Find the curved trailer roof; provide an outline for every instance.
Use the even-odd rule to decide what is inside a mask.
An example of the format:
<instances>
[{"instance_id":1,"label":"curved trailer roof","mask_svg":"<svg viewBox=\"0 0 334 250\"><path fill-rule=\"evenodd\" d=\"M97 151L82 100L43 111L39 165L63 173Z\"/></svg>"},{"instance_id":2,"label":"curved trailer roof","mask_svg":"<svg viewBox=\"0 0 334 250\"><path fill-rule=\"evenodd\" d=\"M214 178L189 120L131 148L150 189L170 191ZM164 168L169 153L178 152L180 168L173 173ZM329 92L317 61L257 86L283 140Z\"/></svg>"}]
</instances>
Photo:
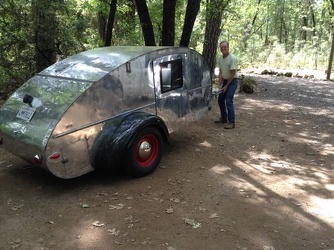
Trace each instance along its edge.
<instances>
[{"instance_id":1,"label":"curved trailer roof","mask_svg":"<svg viewBox=\"0 0 334 250\"><path fill-rule=\"evenodd\" d=\"M62 77L79 80L90 81L96 81L103 77L103 76L119 66L135 58L150 52L160 50L172 49L174 47L144 47L122 46L112 46L108 47L103 47L79 53L79 54L71 56L49 67L38 74L39 75Z\"/></svg>"}]
</instances>

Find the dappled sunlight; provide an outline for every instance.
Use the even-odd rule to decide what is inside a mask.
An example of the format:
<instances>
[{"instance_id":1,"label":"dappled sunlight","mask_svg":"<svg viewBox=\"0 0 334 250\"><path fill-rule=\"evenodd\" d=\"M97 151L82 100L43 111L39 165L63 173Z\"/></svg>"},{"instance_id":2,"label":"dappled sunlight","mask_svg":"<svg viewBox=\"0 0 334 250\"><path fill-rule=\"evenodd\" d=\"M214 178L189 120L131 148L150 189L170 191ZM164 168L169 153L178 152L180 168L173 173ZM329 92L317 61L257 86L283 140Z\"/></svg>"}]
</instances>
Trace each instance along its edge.
<instances>
[{"instance_id":1,"label":"dappled sunlight","mask_svg":"<svg viewBox=\"0 0 334 250\"><path fill-rule=\"evenodd\" d=\"M295 137L298 140L294 141L299 143L302 142L308 144L320 143L319 140L329 138L330 136L329 134L321 133L314 133L314 131L307 130L303 130L294 134L297 135L301 136L298 139L295 135L294 137L290 135L289 137L290 141L293 141ZM279 133L278 134L282 136L286 136L285 134ZM300 140L301 139L303 140Z\"/></svg>"},{"instance_id":2,"label":"dappled sunlight","mask_svg":"<svg viewBox=\"0 0 334 250\"><path fill-rule=\"evenodd\" d=\"M315 196L312 196L310 200L309 209L308 207L309 213L310 213L333 225L334 223L334 199L326 199Z\"/></svg>"},{"instance_id":3,"label":"dappled sunlight","mask_svg":"<svg viewBox=\"0 0 334 250\"><path fill-rule=\"evenodd\" d=\"M209 170L216 174L222 175L226 174L231 171L231 168L227 166L222 165L218 164L220 165L216 165L214 166Z\"/></svg>"},{"instance_id":4,"label":"dappled sunlight","mask_svg":"<svg viewBox=\"0 0 334 250\"><path fill-rule=\"evenodd\" d=\"M311 103L302 106L294 104L294 100L288 100L289 102L283 100L271 99L264 100L262 99L259 100L255 99L247 99L247 104L242 105L242 109L245 110L254 109L254 107L268 111L271 109L278 111L290 111L295 112L296 116L300 113L307 113L311 115L320 116L334 117L334 116L333 112L329 109L328 110L328 106L323 104L322 106L318 107ZM332 101L329 97L328 100L328 105L331 105ZM298 97L297 100L298 102Z\"/></svg>"},{"instance_id":5,"label":"dappled sunlight","mask_svg":"<svg viewBox=\"0 0 334 250\"><path fill-rule=\"evenodd\" d=\"M325 184L324 188L325 187L328 191L333 191L334 193L334 183L332 184Z\"/></svg>"},{"instance_id":6,"label":"dappled sunlight","mask_svg":"<svg viewBox=\"0 0 334 250\"><path fill-rule=\"evenodd\" d=\"M334 155L334 146L332 144L328 144L328 143L326 144L322 144L320 149L318 149L320 154L326 156L330 155Z\"/></svg>"},{"instance_id":7,"label":"dappled sunlight","mask_svg":"<svg viewBox=\"0 0 334 250\"><path fill-rule=\"evenodd\" d=\"M292 161L280 159L267 152L247 152L250 156L248 160L243 161L233 158L228 158L226 164L217 164L209 169L210 173L215 177L218 182L223 178L224 184L232 188L236 194L241 197L247 198L245 201L251 204L264 205L274 200L279 204L276 208L274 214L264 210L264 212L273 217L282 216L292 213L305 225L312 227L319 227L321 221L326 223L332 228L334 221L334 194L333 171L320 166L314 166L314 161L306 165L302 165Z\"/></svg>"},{"instance_id":8,"label":"dappled sunlight","mask_svg":"<svg viewBox=\"0 0 334 250\"><path fill-rule=\"evenodd\" d=\"M265 167L258 165L253 165L252 167L257 170L265 174L270 174L271 172L272 171L265 168Z\"/></svg>"},{"instance_id":9,"label":"dappled sunlight","mask_svg":"<svg viewBox=\"0 0 334 250\"><path fill-rule=\"evenodd\" d=\"M310 134L310 132L304 131L297 134L295 134L295 136L278 133L278 135L282 137L282 138L287 137L288 137L288 142L290 143L294 143L302 145L305 147L305 154L308 155L313 155L314 153L309 151L311 149L321 155L325 156L334 155L334 145L329 143L324 143L323 141L327 139L331 139L331 135L329 134L324 133ZM308 149L306 149L306 145Z\"/></svg>"},{"instance_id":10,"label":"dappled sunlight","mask_svg":"<svg viewBox=\"0 0 334 250\"><path fill-rule=\"evenodd\" d=\"M238 122L233 133L214 127L216 137L212 135L212 140L218 139L218 153L213 154L217 161L209 166L208 173L212 181L212 185L217 185L218 195L229 198L233 204L238 204L241 210L237 215L246 213L245 222L239 221L239 227L246 229L242 232L244 237L271 249L271 245L277 247L277 242L271 242L270 239L277 239L281 234L287 242L294 242L302 230L316 239L326 232L331 232L334 228L334 160L333 121L334 113L330 91L334 91L333 85L324 85L332 90L326 91L314 88L309 84L300 84L294 79L287 83L276 79L271 82L267 82L259 87L254 95L239 94L236 98L237 102ZM302 237L304 247L313 243L306 237ZM253 232L250 225L257 220L258 231ZM328 247L334 241L334 237L329 240Z\"/></svg>"},{"instance_id":11,"label":"dappled sunlight","mask_svg":"<svg viewBox=\"0 0 334 250\"><path fill-rule=\"evenodd\" d=\"M286 159L282 159L267 152L262 152L250 151L246 153L250 156L249 158L246 162L253 168L257 170L259 170L263 173L268 174L272 174L282 169L287 169L292 167L292 165L296 171L298 169L295 163L290 162L290 160Z\"/></svg>"},{"instance_id":12,"label":"dappled sunlight","mask_svg":"<svg viewBox=\"0 0 334 250\"><path fill-rule=\"evenodd\" d=\"M253 195L251 194L256 194L256 200L254 200L254 202L259 203L263 202L264 204L268 198L266 192L249 182L247 180L246 176L238 175L231 167L219 164L214 166L209 170L213 175L219 183L220 178L224 178L224 182L225 181L227 176L229 180L229 182L228 180L230 186L240 195L242 195L248 198L249 198Z\"/></svg>"},{"instance_id":13,"label":"dappled sunlight","mask_svg":"<svg viewBox=\"0 0 334 250\"><path fill-rule=\"evenodd\" d=\"M97 221L93 222L94 221L88 221L82 220L84 221L80 221L81 225L76 225L79 227L74 227L73 230L74 230L73 234L75 234L76 245L81 249L94 249L96 245L96 243L106 237L106 225L103 224Z\"/></svg>"},{"instance_id":14,"label":"dappled sunlight","mask_svg":"<svg viewBox=\"0 0 334 250\"><path fill-rule=\"evenodd\" d=\"M263 163L269 161L270 163L273 159L273 156L265 152L260 153L254 152L252 154L251 150L250 152L248 152L248 153L251 158L249 159L257 159ZM272 169L268 169L265 165L264 167L263 164L251 164L248 166L250 166L255 169L265 174L270 174L272 173Z\"/></svg>"},{"instance_id":15,"label":"dappled sunlight","mask_svg":"<svg viewBox=\"0 0 334 250\"><path fill-rule=\"evenodd\" d=\"M294 184L296 189L305 190L309 194L315 194L319 197L330 199L334 198L334 193L332 192L333 178L333 170L329 170L323 167L319 166L314 167L308 166L297 177L296 175Z\"/></svg>"},{"instance_id":16,"label":"dappled sunlight","mask_svg":"<svg viewBox=\"0 0 334 250\"><path fill-rule=\"evenodd\" d=\"M258 180L269 182L275 180L275 182L271 185L282 185L286 187L290 187L292 192L298 192L296 193L304 192L308 193L312 187L313 192L320 191L328 197L332 197L332 194L324 189L324 185L330 184L333 177L333 171L327 168L325 163L317 163L311 159L307 164L300 162L304 160L297 157L294 159L283 159L272 156L267 153L248 152L250 159L246 161L249 167L251 167L254 171L252 172L246 171L257 176ZM285 196L287 194L282 191L281 195Z\"/></svg>"},{"instance_id":17,"label":"dappled sunlight","mask_svg":"<svg viewBox=\"0 0 334 250\"><path fill-rule=\"evenodd\" d=\"M267 236L266 238L266 235L259 232L258 233L252 232L244 232L247 237L251 239L255 244L256 245L260 243L263 247L262 249L267 250L275 250L275 247L272 245L275 245L275 242L272 242L270 239L269 241Z\"/></svg>"},{"instance_id":18,"label":"dappled sunlight","mask_svg":"<svg viewBox=\"0 0 334 250\"><path fill-rule=\"evenodd\" d=\"M311 106L309 107L305 107L304 105L303 109L305 113L306 112L310 114L310 115L321 116L325 116L333 118L334 116L334 115L331 110L325 109L319 109L321 108L315 109L315 108Z\"/></svg>"},{"instance_id":19,"label":"dappled sunlight","mask_svg":"<svg viewBox=\"0 0 334 250\"><path fill-rule=\"evenodd\" d=\"M329 176L322 172L316 172L315 171L314 176L318 177L316 178L322 180L322 182L325 181L331 181L331 178Z\"/></svg>"}]
</instances>

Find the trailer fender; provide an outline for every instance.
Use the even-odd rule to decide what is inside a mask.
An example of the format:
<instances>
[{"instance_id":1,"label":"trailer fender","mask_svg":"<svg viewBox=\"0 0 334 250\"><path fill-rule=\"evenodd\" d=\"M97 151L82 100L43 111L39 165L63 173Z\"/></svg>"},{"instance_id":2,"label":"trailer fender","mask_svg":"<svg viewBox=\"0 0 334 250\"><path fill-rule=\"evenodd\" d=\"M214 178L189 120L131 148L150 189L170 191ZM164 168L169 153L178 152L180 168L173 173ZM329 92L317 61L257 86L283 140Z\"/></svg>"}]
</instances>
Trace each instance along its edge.
<instances>
[{"instance_id":1,"label":"trailer fender","mask_svg":"<svg viewBox=\"0 0 334 250\"><path fill-rule=\"evenodd\" d=\"M138 139L138 135L152 128L154 132L150 131L155 134L148 137L152 139L156 136L159 144L169 142L169 134L165 122L160 117L144 112L132 112L132 113L116 117L105 122L103 128L95 140L91 149L90 156L92 165L95 169L102 168L106 168L114 170L119 170L120 168L129 169L128 165L129 163L128 159L134 144ZM160 152L161 154L163 145L160 145ZM161 136L161 143L159 141ZM137 176L139 174L132 174Z\"/></svg>"}]
</instances>

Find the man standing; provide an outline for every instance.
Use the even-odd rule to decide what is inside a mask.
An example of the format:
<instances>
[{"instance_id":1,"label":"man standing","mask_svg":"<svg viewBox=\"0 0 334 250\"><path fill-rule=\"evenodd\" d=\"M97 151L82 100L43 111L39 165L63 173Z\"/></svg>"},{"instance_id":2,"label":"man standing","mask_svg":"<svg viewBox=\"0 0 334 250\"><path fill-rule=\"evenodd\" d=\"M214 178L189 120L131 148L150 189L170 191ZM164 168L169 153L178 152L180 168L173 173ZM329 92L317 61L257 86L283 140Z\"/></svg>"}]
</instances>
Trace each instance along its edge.
<instances>
[{"instance_id":1,"label":"man standing","mask_svg":"<svg viewBox=\"0 0 334 250\"><path fill-rule=\"evenodd\" d=\"M222 53L218 60L219 73L218 78L218 83L221 87L221 92L218 98L218 102L220 109L221 116L219 120L215 121L217 123L225 123L224 129L231 129L235 127L235 114L234 105L233 98L234 100L234 95L236 91L238 83L237 74L237 60L236 56L229 52L229 43L226 41L222 41L220 44L220 49Z\"/></svg>"}]
</instances>

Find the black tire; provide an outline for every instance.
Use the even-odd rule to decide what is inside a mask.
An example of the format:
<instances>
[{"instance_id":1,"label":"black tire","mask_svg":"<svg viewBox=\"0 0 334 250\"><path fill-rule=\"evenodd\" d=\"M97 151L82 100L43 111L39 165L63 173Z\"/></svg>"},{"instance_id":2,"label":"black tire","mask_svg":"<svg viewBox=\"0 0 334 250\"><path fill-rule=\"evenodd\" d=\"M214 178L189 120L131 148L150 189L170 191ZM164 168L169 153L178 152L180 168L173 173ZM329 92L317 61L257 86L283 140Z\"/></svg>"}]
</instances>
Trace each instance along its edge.
<instances>
[{"instance_id":1,"label":"black tire","mask_svg":"<svg viewBox=\"0 0 334 250\"><path fill-rule=\"evenodd\" d=\"M162 157L163 151L163 139L161 134L158 129L151 127L147 127L140 131L134 138L129 146L125 156L125 169L126 173L132 176L136 177L140 177L145 176L153 172L157 167Z\"/></svg>"}]
</instances>

